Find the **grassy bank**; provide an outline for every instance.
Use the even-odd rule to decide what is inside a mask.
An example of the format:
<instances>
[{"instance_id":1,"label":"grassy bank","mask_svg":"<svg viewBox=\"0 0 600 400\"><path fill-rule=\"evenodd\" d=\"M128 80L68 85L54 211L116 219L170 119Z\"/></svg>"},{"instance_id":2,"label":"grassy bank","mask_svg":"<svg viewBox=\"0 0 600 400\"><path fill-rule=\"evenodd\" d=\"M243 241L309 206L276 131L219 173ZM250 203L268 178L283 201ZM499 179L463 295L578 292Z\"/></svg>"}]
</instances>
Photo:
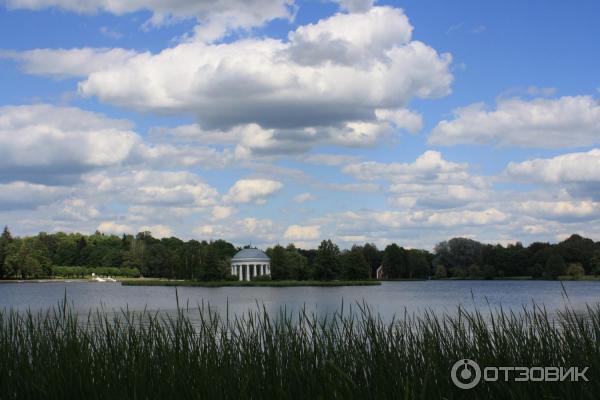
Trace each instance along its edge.
<instances>
[{"instance_id":1,"label":"grassy bank","mask_svg":"<svg viewBox=\"0 0 600 400\"><path fill-rule=\"evenodd\" d=\"M179 286L202 287L224 287L228 286L241 287L284 287L307 286L331 287L338 286L364 286L381 285L381 282L373 280L355 281L297 281L293 280L277 281L198 281L174 280L155 279L129 279L121 281L123 286Z\"/></svg>"},{"instance_id":2,"label":"grassy bank","mask_svg":"<svg viewBox=\"0 0 600 400\"><path fill-rule=\"evenodd\" d=\"M259 399L434 399L442 398L519 399L550 398L573 399L596 398L600 388L600 308L589 309L584 315L565 310L555 322L540 309L522 315L496 314L491 321L479 313L459 312L452 317L406 316L388 325L364 308L358 316L336 315L324 321L302 312L295 316L282 314L271 316L259 311L234 319L223 319L207 311L200 312L201 322L195 326L181 313L176 317L125 313L112 318L100 313L78 320L66 306L46 313L28 314L0 311L0 399L30 398L149 399L179 398L216 399L254 398ZM468 357L483 366L589 366L586 383L503 382L483 382L467 392L454 387L450 378L450 370L455 361Z\"/></svg>"}]
</instances>

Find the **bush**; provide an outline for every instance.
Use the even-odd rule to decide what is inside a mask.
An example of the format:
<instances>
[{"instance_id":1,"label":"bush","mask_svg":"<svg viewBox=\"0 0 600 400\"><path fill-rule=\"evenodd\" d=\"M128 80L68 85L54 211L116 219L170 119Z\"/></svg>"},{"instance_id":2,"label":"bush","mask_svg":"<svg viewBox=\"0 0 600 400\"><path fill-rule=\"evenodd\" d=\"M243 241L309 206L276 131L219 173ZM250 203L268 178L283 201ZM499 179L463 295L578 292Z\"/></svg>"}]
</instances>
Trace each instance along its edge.
<instances>
[{"instance_id":1,"label":"bush","mask_svg":"<svg viewBox=\"0 0 600 400\"><path fill-rule=\"evenodd\" d=\"M435 272L434 277L437 279L445 278L447 277L447 273L446 269L443 265L439 265L435 268Z\"/></svg>"},{"instance_id":2,"label":"bush","mask_svg":"<svg viewBox=\"0 0 600 400\"><path fill-rule=\"evenodd\" d=\"M271 281L271 277L268 275L262 275L260 276L256 276L251 279L253 281Z\"/></svg>"},{"instance_id":3,"label":"bush","mask_svg":"<svg viewBox=\"0 0 600 400\"><path fill-rule=\"evenodd\" d=\"M570 276L577 279L585 275L585 271L582 265L578 263L571 263L573 264L569 264L569 265L566 272Z\"/></svg>"}]
</instances>

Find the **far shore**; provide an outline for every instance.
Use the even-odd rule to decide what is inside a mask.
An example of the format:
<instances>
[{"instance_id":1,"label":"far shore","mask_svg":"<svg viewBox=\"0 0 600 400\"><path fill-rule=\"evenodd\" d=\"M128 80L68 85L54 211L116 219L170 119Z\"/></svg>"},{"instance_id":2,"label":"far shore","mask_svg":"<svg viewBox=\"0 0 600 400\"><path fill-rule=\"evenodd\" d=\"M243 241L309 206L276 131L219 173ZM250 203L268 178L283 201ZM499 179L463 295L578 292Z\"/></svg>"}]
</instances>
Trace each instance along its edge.
<instances>
[{"instance_id":1,"label":"far shore","mask_svg":"<svg viewBox=\"0 0 600 400\"><path fill-rule=\"evenodd\" d=\"M383 282L421 282L429 280L427 279L407 278L375 280L342 280L320 281L309 280L303 281L293 280L271 281L267 280L263 281L195 281L170 279L152 278L123 278L115 277L116 281L125 286L177 286L200 287L287 287L310 286L328 287L345 286L379 286ZM534 278L530 276L509 276L507 277L496 277L492 279L487 279L480 277L453 277L429 279L433 281L551 281L554 279L542 278ZM17 283L46 283L97 282L92 278L69 278L57 277L55 278L13 279L0 279L0 284ZM588 275L576 277L566 275L560 277L555 281L600 281L600 276Z\"/></svg>"}]
</instances>

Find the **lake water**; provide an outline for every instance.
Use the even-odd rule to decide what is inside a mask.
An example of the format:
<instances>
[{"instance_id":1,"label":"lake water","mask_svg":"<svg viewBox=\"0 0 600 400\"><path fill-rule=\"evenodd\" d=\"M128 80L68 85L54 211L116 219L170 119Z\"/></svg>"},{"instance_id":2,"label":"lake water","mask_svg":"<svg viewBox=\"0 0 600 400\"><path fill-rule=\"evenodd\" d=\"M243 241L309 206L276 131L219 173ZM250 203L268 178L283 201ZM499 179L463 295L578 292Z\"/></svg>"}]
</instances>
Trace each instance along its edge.
<instances>
[{"instance_id":1,"label":"lake water","mask_svg":"<svg viewBox=\"0 0 600 400\"><path fill-rule=\"evenodd\" d=\"M600 281L570 281L561 283L556 281L405 281L401 282L385 282L380 286L328 287L292 287L284 288L262 287L230 287L216 288L182 287L177 288L180 306L194 308L187 313L193 320L197 314L197 305L208 304L224 315L228 307L230 316L257 309L257 305L264 306L271 315L284 308L289 312L295 312L302 308L322 316L340 310L343 302L345 311L351 305L356 309L356 303L366 303L387 321L394 315L403 315L405 310L409 313L421 313L427 309L437 313L455 313L459 305L468 309L478 308L484 311L502 306L506 310L521 311L523 306L539 305L551 312L562 309L567 305L576 310L583 310L586 306L600 304ZM134 311L158 311L174 314L177 308L176 290L172 287L122 286L118 283L66 282L31 283L0 283L0 308L22 310L41 310L58 305L65 295L76 311L82 314L102 307L106 312L118 311L126 307Z\"/></svg>"}]
</instances>

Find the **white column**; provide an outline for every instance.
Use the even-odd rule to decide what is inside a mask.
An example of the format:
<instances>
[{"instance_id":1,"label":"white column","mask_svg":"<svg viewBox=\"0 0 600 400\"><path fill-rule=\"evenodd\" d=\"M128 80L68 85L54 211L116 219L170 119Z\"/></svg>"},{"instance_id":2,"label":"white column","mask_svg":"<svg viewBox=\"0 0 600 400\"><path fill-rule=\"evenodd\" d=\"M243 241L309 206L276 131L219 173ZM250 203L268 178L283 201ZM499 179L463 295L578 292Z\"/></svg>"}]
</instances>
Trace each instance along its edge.
<instances>
[{"instance_id":1,"label":"white column","mask_svg":"<svg viewBox=\"0 0 600 400\"><path fill-rule=\"evenodd\" d=\"M242 279L242 272L241 265L238 264L237 267L238 280L241 281Z\"/></svg>"},{"instance_id":2,"label":"white column","mask_svg":"<svg viewBox=\"0 0 600 400\"><path fill-rule=\"evenodd\" d=\"M249 278L250 272L250 266L246 264L247 265L244 265L246 273L245 274L245 280L248 281L251 279Z\"/></svg>"}]
</instances>

